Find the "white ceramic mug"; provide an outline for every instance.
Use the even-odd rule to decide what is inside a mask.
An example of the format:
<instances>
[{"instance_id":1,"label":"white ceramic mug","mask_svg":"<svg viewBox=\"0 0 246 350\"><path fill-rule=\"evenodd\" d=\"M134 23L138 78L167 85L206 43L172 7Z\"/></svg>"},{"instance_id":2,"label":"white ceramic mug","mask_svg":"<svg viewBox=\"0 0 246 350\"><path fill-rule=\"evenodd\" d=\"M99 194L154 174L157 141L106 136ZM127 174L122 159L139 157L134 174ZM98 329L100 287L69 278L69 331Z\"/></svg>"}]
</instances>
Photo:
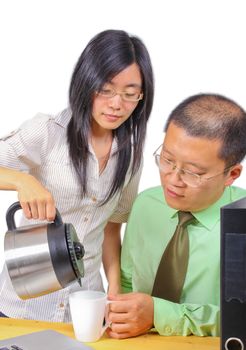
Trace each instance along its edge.
<instances>
[{"instance_id":1,"label":"white ceramic mug","mask_svg":"<svg viewBox=\"0 0 246 350\"><path fill-rule=\"evenodd\" d=\"M97 291L78 291L70 294L69 299L70 309L75 336L77 340L85 342L95 342L102 336L108 325L103 325L105 314L106 306L109 302L105 293Z\"/></svg>"}]
</instances>

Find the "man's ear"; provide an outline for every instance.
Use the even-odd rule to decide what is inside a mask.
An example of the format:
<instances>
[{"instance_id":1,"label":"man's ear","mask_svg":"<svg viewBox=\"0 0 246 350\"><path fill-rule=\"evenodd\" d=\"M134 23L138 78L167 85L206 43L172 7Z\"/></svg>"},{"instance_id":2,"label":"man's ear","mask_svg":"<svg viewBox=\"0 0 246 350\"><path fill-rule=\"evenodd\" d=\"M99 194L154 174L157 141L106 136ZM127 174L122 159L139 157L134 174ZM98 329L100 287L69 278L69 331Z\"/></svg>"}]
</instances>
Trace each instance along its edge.
<instances>
[{"instance_id":1,"label":"man's ear","mask_svg":"<svg viewBox=\"0 0 246 350\"><path fill-rule=\"evenodd\" d=\"M235 165L231 168L226 176L225 186L228 186L232 185L235 180L241 175L242 169L243 168L241 164L237 164Z\"/></svg>"}]
</instances>

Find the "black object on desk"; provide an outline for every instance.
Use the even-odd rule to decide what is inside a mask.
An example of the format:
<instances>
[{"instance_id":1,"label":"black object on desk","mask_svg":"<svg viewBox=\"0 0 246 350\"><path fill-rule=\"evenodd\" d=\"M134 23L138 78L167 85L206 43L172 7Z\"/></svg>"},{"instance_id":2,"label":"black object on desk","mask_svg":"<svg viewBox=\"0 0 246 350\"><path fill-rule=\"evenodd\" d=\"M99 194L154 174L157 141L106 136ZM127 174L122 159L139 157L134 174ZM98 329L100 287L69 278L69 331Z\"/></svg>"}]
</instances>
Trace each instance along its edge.
<instances>
[{"instance_id":1,"label":"black object on desk","mask_svg":"<svg viewBox=\"0 0 246 350\"><path fill-rule=\"evenodd\" d=\"M246 198L244 198L221 208L221 350L246 350Z\"/></svg>"}]
</instances>

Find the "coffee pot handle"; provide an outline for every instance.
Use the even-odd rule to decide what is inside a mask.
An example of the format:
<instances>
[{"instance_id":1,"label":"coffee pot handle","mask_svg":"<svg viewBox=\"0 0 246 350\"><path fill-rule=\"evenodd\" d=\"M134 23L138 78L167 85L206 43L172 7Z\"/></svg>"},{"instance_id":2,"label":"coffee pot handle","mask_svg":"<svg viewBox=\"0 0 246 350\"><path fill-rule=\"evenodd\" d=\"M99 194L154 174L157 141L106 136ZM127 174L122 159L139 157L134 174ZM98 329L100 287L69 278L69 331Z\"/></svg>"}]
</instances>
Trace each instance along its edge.
<instances>
[{"instance_id":1,"label":"coffee pot handle","mask_svg":"<svg viewBox=\"0 0 246 350\"><path fill-rule=\"evenodd\" d=\"M19 201L18 201L14 203L8 208L6 215L6 219L8 230L11 231L16 229L16 223L15 225L14 215L17 210L22 209L22 208ZM63 224L63 222L60 214L57 208L56 211L56 216L54 220L54 224L58 226L62 224Z\"/></svg>"}]
</instances>

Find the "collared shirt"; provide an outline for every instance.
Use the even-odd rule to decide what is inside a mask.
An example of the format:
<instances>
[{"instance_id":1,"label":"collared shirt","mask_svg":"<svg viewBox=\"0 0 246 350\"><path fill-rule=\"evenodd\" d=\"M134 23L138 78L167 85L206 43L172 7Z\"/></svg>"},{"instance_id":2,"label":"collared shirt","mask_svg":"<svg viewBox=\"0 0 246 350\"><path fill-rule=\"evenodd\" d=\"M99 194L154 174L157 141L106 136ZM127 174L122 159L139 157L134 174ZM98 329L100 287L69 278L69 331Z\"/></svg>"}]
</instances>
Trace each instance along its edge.
<instances>
[{"instance_id":1,"label":"collared shirt","mask_svg":"<svg viewBox=\"0 0 246 350\"><path fill-rule=\"evenodd\" d=\"M87 172L88 176L88 195L82 198L78 180L70 161L66 133L71 114L70 110L65 110L56 116L52 116L41 114L23 124L19 129L0 140L0 166L28 172L41 182L53 195L57 207L65 223L72 223L76 230L77 234L85 249L84 265L85 269L85 276L82 280L82 289L104 290L100 273L102 246L104 235L104 228L108 221L121 223L126 221L137 192L141 169L131 178L131 172L129 167L123 189L115 194L105 205L99 206L109 190L117 162L117 156L113 155L117 147L117 141L113 141L110 157L103 172L99 175L99 164L92 147L90 146ZM68 304L68 297L71 292L80 288L79 284L75 282L65 289L40 297L24 301L19 298L14 291L5 266L0 277L0 311L11 317L51 321L58 322L62 321L66 322L70 320ZM28 225L36 221L22 218L22 225Z\"/></svg>"},{"instance_id":2,"label":"collared shirt","mask_svg":"<svg viewBox=\"0 0 246 350\"><path fill-rule=\"evenodd\" d=\"M219 336L220 275L220 207L246 196L246 190L235 187L227 187L219 200L205 210L193 214L197 221L187 226L190 247L189 252L189 260L186 278L183 288L180 304L154 297L154 326L160 335L187 335L191 334ZM125 292L136 291L151 294L157 270L163 253L175 230L178 221L177 210L170 208L165 201L162 187L156 187L142 192L135 201L129 218L123 243L121 259L121 272L122 286Z\"/></svg>"}]
</instances>

